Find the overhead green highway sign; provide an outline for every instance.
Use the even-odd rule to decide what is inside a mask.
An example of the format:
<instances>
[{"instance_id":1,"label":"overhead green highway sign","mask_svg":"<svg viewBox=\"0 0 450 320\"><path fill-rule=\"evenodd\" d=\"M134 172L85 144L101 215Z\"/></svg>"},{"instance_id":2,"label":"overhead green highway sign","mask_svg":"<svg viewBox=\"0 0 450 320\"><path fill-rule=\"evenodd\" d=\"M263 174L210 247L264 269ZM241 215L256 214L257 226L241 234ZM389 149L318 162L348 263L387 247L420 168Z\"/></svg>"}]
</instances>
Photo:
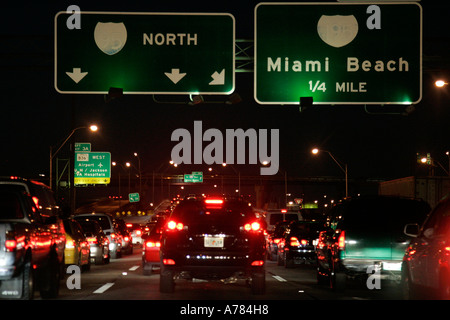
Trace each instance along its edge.
<instances>
[{"instance_id":1,"label":"overhead green highway sign","mask_svg":"<svg viewBox=\"0 0 450 320\"><path fill-rule=\"evenodd\" d=\"M203 172L193 172L190 174L184 174L184 182L187 183L202 183L203 181Z\"/></svg>"},{"instance_id":2,"label":"overhead green highway sign","mask_svg":"<svg viewBox=\"0 0 450 320\"><path fill-rule=\"evenodd\" d=\"M107 94L110 88L121 88L125 94L227 94L233 93L235 84L234 65L235 21L232 15L224 13L132 13L110 12L80 12L80 29L68 27L72 14L60 11L55 17L55 57L54 82L56 90L61 93L90 94Z\"/></svg>"},{"instance_id":3,"label":"overhead green highway sign","mask_svg":"<svg viewBox=\"0 0 450 320\"><path fill-rule=\"evenodd\" d=\"M255 8L255 71L254 75L255 99L259 104L299 104L300 97L312 97L314 104L416 104L422 99L422 7L417 3L404 3L387 2L359 3L349 2L347 3L260 3Z\"/></svg>"},{"instance_id":4,"label":"overhead green highway sign","mask_svg":"<svg viewBox=\"0 0 450 320\"><path fill-rule=\"evenodd\" d=\"M74 173L74 181L75 185L98 184L109 184L111 176L111 153L107 152L75 152Z\"/></svg>"}]
</instances>

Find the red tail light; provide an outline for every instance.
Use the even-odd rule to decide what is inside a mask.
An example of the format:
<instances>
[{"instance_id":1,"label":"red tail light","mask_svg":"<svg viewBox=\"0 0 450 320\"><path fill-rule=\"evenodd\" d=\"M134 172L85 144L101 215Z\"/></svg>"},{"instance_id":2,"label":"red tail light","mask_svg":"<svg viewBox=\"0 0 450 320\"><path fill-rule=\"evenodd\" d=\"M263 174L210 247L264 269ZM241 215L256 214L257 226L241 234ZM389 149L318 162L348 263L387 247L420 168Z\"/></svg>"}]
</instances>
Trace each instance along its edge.
<instances>
[{"instance_id":1,"label":"red tail light","mask_svg":"<svg viewBox=\"0 0 450 320\"><path fill-rule=\"evenodd\" d=\"M87 240L89 244L97 244L98 242L96 237L89 237L85 240Z\"/></svg>"},{"instance_id":2,"label":"red tail light","mask_svg":"<svg viewBox=\"0 0 450 320\"><path fill-rule=\"evenodd\" d=\"M150 241L146 242L146 247L149 248L157 248L161 247L161 243L158 241Z\"/></svg>"},{"instance_id":3,"label":"red tail light","mask_svg":"<svg viewBox=\"0 0 450 320\"><path fill-rule=\"evenodd\" d=\"M344 250L345 248L345 231L341 231L341 232L338 239L338 245L339 249Z\"/></svg>"},{"instance_id":4,"label":"red tail light","mask_svg":"<svg viewBox=\"0 0 450 320\"><path fill-rule=\"evenodd\" d=\"M222 208L224 201L223 199L215 199L211 198L209 199L205 199L205 205L207 209L218 209Z\"/></svg>"},{"instance_id":5,"label":"red tail light","mask_svg":"<svg viewBox=\"0 0 450 320\"><path fill-rule=\"evenodd\" d=\"M136 230L136 235L140 236L142 233L142 231L140 230Z\"/></svg>"},{"instance_id":6,"label":"red tail light","mask_svg":"<svg viewBox=\"0 0 450 320\"><path fill-rule=\"evenodd\" d=\"M290 240L290 246L300 246L300 242L297 237L291 237Z\"/></svg>"},{"instance_id":7,"label":"red tail light","mask_svg":"<svg viewBox=\"0 0 450 320\"><path fill-rule=\"evenodd\" d=\"M175 220L172 220L167 223L167 230L170 231L179 231L183 230L184 226L183 223L174 221Z\"/></svg>"},{"instance_id":8,"label":"red tail light","mask_svg":"<svg viewBox=\"0 0 450 320\"><path fill-rule=\"evenodd\" d=\"M35 204L36 207L39 208L40 208L39 205L39 198L35 196L33 196L32 199Z\"/></svg>"},{"instance_id":9,"label":"red tail light","mask_svg":"<svg viewBox=\"0 0 450 320\"><path fill-rule=\"evenodd\" d=\"M5 243L6 250L7 252L11 252L15 250L17 246L17 241L15 240L6 240Z\"/></svg>"},{"instance_id":10,"label":"red tail light","mask_svg":"<svg viewBox=\"0 0 450 320\"><path fill-rule=\"evenodd\" d=\"M264 260L256 260L255 262L254 260L251 264L251 266L260 266L264 265Z\"/></svg>"},{"instance_id":11,"label":"red tail light","mask_svg":"<svg viewBox=\"0 0 450 320\"><path fill-rule=\"evenodd\" d=\"M244 225L244 230L247 231L260 231L262 229L260 224L258 222L254 222L252 223L248 223Z\"/></svg>"},{"instance_id":12,"label":"red tail light","mask_svg":"<svg viewBox=\"0 0 450 320\"><path fill-rule=\"evenodd\" d=\"M206 199L205 202L207 204L223 204L223 199Z\"/></svg>"},{"instance_id":13,"label":"red tail light","mask_svg":"<svg viewBox=\"0 0 450 320\"><path fill-rule=\"evenodd\" d=\"M175 261L172 259L163 259L163 264L166 265L175 265Z\"/></svg>"},{"instance_id":14,"label":"red tail light","mask_svg":"<svg viewBox=\"0 0 450 320\"><path fill-rule=\"evenodd\" d=\"M65 248L67 249L71 249L75 248L75 241L71 240L67 240L66 243Z\"/></svg>"}]
</instances>

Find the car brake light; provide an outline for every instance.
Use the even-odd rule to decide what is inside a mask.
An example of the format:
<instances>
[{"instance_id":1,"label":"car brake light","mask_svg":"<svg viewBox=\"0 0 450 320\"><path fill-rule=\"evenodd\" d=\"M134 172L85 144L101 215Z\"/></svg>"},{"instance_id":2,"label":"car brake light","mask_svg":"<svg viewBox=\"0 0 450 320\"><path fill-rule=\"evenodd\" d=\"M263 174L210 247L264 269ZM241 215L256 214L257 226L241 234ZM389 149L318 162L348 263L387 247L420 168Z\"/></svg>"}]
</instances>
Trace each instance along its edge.
<instances>
[{"instance_id":1,"label":"car brake light","mask_svg":"<svg viewBox=\"0 0 450 320\"><path fill-rule=\"evenodd\" d=\"M175 265L175 261L172 259L163 259L163 264L166 265Z\"/></svg>"},{"instance_id":2,"label":"car brake light","mask_svg":"<svg viewBox=\"0 0 450 320\"><path fill-rule=\"evenodd\" d=\"M260 266L264 265L264 260L256 260L255 262L254 260L251 264L251 266Z\"/></svg>"},{"instance_id":3,"label":"car brake light","mask_svg":"<svg viewBox=\"0 0 450 320\"><path fill-rule=\"evenodd\" d=\"M141 230L136 230L136 235L139 236L143 233L142 232Z\"/></svg>"},{"instance_id":4,"label":"car brake light","mask_svg":"<svg viewBox=\"0 0 450 320\"><path fill-rule=\"evenodd\" d=\"M146 243L146 247L148 248L161 247L161 243L158 241L149 241L147 242Z\"/></svg>"},{"instance_id":5,"label":"car brake light","mask_svg":"<svg viewBox=\"0 0 450 320\"><path fill-rule=\"evenodd\" d=\"M68 249L73 249L75 246L75 242L72 240L67 240L66 243L65 248Z\"/></svg>"},{"instance_id":6,"label":"car brake light","mask_svg":"<svg viewBox=\"0 0 450 320\"><path fill-rule=\"evenodd\" d=\"M247 231L259 231L261 229L261 225L257 222L252 222L254 223L248 223L244 225L244 230Z\"/></svg>"},{"instance_id":7,"label":"car brake light","mask_svg":"<svg viewBox=\"0 0 450 320\"><path fill-rule=\"evenodd\" d=\"M41 209L39 205L39 198L35 196L33 196L32 199L34 203L37 208Z\"/></svg>"},{"instance_id":8,"label":"car brake light","mask_svg":"<svg viewBox=\"0 0 450 320\"><path fill-rule=\"evenodd\" d=\"M180 222L178 222L178 223L172 220L167 223L167 229L173 231L177 230L180 231L184 228L184 225Z\"/></svg>"},{"instance_id":9,"label":"car brake light","mask_svg":"<svg viewBox=\"0 0 450 320\"><path fill-rule=\"evenodd\" d=\"M275 240L274 238L274 243L277 244L282 240L280 238L276 238Z\"/></svg>"},{"instance_id":10,"label":"car brake light","mask_svg":"<svg viewBox=\"0 0 450 320\"><path fill-rule=\"evenodd\" d=\"M215 199L209 198L211 199L206 199L204 200L206 208L209 209L218 209L222 208L223 204L224 204L224 200L222 199Z\"/></svg>"},{"instance_id":11,"label":"car brake light","mask_svg":"<svg viewBox=\"0 0 450 320\"><path fill-rule=\"evenodd\" d=\"M281 213L287 213L287 209L281 209Z\"/></svg>"},{"instance_id":12,"label":"car brake light","mask_svg":"<svg viewBox=\"0 0 450 320\"><path fill-rule=\"evenodd\" d=\"M6 251L9 252L14 251L16 249L17 245L17 241L15 240L6 240L5 243Z\"/></svg>"},{"instance_id":13,"label":"car brake light","mask_svg":"<svg viewBox=\"0 0 450 320\"><path fill-rule=\"evenodd\" d=\"M87 240L89 244L97 244L98 242L96 237L89 237L85 240Z\"/></svg>"},{"instance_id":14,"label":"car brake light","mask_svg":"<svg viewBox=\"0 0 450 320\"><path fill-rule=\"evenodd\" d=\"M341 232L338 239L338 245L339 249L340 249L344 250L345 248L345 231L341 231Z\"/></svg>"},{"instance_id":15,"label":"car brake light","mask_svg":"<svg viewBox=\"0 0 450 320\"><path fill-rule=\"evenodd\" d=\"M130 228L133 226L131 223L126 224L127 227Z\"/></svg>"},{"instance_id":16,"label":"car brake light","mask_svg":"<svg viewBox=\"0 0 450 320\"><path fill-rule=\"evenodd\" d=\"M290 240L290 246L298 246L303 245L303 246L308 244L308 240L304 239L300 240L299 241L297 237L291 237Z\"/></svg>"},{"instance_id":17,"label":"car brake light","mask_svg":"<svg viewBox=\"0 0 450 320\"><path fill-rule=\"evenodd\" d=\"M223 204L223 200L221 199L206 199L205 202L207 204Z\"/></svg>"}]
</instances>

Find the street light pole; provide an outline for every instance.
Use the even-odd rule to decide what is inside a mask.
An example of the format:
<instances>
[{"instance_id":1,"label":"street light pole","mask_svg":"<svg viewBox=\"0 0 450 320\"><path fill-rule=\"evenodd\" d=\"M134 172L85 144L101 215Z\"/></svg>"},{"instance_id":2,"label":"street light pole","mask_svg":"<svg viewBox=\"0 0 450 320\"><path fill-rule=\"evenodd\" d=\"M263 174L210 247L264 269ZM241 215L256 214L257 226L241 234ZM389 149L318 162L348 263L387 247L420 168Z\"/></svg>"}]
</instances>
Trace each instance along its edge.
<instances>
[{"instance_id":1,"label":"street light pole","mask_svg":"<svg viewBox=\"0 0 450 320\"><path fill-rule=\"evenodd\" d=\"M348 168L347 164L342 165L333 155L330 151L314 148L311 152L314 154L318 154L320 152L324 152L328 153L333 160L345 174L345 187L346 191L345 192L346 196L344 197L348 198Z\"/></svg>"},{"instance_id":2,"label":"street light pole","mask_svg":"<svg viewBox=\"0 0 450 320\"><path fill-rule=\"evenodd\" d=\"M142 186L141 169L141 163L140 158L138 154L138 152L137 154L135 151L134 156L137 157L138 161L139 180L139 193L141 197L142 195Z\"/></svg>"},{"instance_id":3,"label":"street light pole","mask_svg":"<svg viewBox=\"0 0 450 320\"><path fill-rule=\"evenodd\" d=\"M50 146L50 152L49 161L50 159L49 167L50 171L49 176L50 181L49 182L50 189L52 189L53 185L53 173L52 175L53 160L54 158L62 148L73 135L77 130L82 129L88 128L92 131L94 132L98 130L98 127L95 125L91 125L90 127L82 126L83 127L78 127L72 130L70 134L68 136L56 151L56 152L53 153L53 148L54 147Z\"/></svg>"}]
</instances>

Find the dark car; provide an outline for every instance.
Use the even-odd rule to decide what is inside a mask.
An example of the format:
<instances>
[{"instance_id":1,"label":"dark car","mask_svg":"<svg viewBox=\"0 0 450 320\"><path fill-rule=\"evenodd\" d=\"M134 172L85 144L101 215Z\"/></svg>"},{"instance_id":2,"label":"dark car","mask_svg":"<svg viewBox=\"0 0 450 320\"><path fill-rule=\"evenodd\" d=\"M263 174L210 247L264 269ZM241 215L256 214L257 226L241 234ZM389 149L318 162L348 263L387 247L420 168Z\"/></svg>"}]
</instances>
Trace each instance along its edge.
<instances>
[{"instance_id":1,"label":"dark car","mask_svg":"<svg viewBox=\"0 0 450 320\"><path fill-rule=\"evenodd\" d=\"M162 232L165 225L165 217L160 217L152 226L148 225L149 231L142 236L144 240L143 250L142 257L143 275L151 275L153 271L160 268L160 258L161 236Z\"/></svg>"},{"instance_id":2,"label":"dark car","mask_svg":"<svg viewBox=\"0 0 450 320\"><path fill-rule=\"evenodd\" d=\"M115 218L113 222L117 234L119 234L122 240L121 251L122 252L129 255L133 253L133 248L131 232L128 229L124 220L120 218Z\"/></svg>"},{"instance_id":3,"label":"dark car","mask_svg":"<svg viewBox=\"0 0 450 320\"><path fill-rule=\"evenodd\" d=\"M16 178L0 178L0 298L32 299L36 288L40 291L42 298L54 298L58 296L63 267L64 251L60 247L65 245L65 234L61 236L59 232L64 229L57 224L56 217L47 217L39 210L30 193L29 184L33 183L28 180Z\"/></svg>"},{"instance_id":4,"label":"dark car","mask_svg":"<svg viewBox=\"0 0 450 320\"><path fill-rule=\"evenodd\" d=\"M264 231L251 207L245 202L238 199L208 198L188 199L178 204L170 216L162 233L161 254L160 292L174 292L174 276L190 279L194 278L210 280L227 279L233 277L239 277L250 281L253 294L263 294L265 290L265 240Z\"/></svg>"},{"instance_id":5,"label":"dark car","mask_svg":"<svg viewBox=\"0 0 450 320\"><path fill-rule=\"evenodd\" d=\"M403 259L402 270L402 282L405 295L406 298L426 298L450 300L450 197L448 196L440 202L429 215L420 230L418 225L408 225L405 229L406 234L415 237L411 241Z\"/></svg>"},{"instance_id":6,"label":"dark car","mask_svg":"<svg viewBox=\"0 0 450 320\"><path fill-rule=\"evenodd\" d=\"M266 243L267 255L268 260L272 260L275 261L277 260L278 244L281 240L283 238L284 232L288 226L291 222L292 221L280 221L275 224L275 226L274 230L267 235Z\"/></svg>"},{"instance_id":7,"label":"dark car","mask_svg":"<svg viewBox=\"0 0 450 320\"><path fill-rule=\"evenodd\" d=\"M294 221L287 226L279 243L278 244L277 259L278 265L283 265L287 268L291 268L298 264L316 264L317 260L316 251L316 247L318 243L319 235L320 231L324 230L324 224L316 221Z\"/></svg>"},{"instance_id":8,"label":"dark car","mask_svg":"<svg viewBox=\"0 0 450 320\"><path fill-rule=\"evenodd\" d=\"M90 246L90 258L92 263L93 261L96 265L101 264L109 263L110 259L109 242L108 238L103 231L99 223L95 220L91 220L85 217L80 216L76 216L72 218L74 218L81 226L84 234Z\"/></svg>"},{"instance_id":9,"label":"dark car","mask_svg":"<svg viewBox=\"0 0 450 320\"><path fill-rule=\"evenodd\" d=\"M411 238L405 235L403 231L405 226L410 223L422 223L431 208L425 201L397 197L375 196L368 196L348 199L333 207L330 212L330 218L331 228L326 235L322 234L319 240L320 244L317 249L318 266L317 273L318 282L328 284L334 289L344 289L348 276L353 278L362 277L367 277L369 273L377 272L380 279L400 281L402 258Z\"/></svg>"}]
</instances>

